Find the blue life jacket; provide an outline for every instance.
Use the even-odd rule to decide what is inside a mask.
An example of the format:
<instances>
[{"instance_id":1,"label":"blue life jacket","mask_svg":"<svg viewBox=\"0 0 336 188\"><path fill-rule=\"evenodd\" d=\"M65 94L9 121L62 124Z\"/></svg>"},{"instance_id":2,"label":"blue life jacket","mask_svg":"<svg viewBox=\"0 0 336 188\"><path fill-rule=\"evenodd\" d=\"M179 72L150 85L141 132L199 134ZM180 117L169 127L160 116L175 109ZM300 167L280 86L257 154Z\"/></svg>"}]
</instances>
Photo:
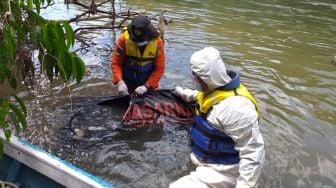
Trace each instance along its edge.
<instances>
[{"instance_id":1,"label":"blue life jacket","mask_svg":"<svg viewBox=\"0 0 336 188\"><path fill-rule=\"evenodd\" d=\"M239 153L234 148L234 143L232 139L224 133L214 128L208 123L206 119L200 116L196 115L194 118L194 123L191 129L191 148L193 152L202 162L214 164L236 164L240 162Z\"/></svg>"},{"instance_id":2,"label":"blue life jacket","mask_svg":"<svg viewBox=\"0 0 336 188\"><path fill-rule=\"evenodd\" d=\"M197 99L198 105L196 109L196 114L194 118L194 123L191 129L191 148L193 152L202 162L214 164L237 164L240 160L239 156L239 152L235 150L234 146L235 146L234 142L231 137L227 135L222 131L215 128L206 120L206 114L211 110L213 105L217 104L221 101L231 96L239 95L240 96L244 96L250 99L254 104L258 113L258 118L260 114L259 108L256 101L246 88L240 82L239 73L232 71L228 71L228 75L232 78L231 82L225 86L219 88L209 93L198 92Z\"/></svg>"}]
</instances>

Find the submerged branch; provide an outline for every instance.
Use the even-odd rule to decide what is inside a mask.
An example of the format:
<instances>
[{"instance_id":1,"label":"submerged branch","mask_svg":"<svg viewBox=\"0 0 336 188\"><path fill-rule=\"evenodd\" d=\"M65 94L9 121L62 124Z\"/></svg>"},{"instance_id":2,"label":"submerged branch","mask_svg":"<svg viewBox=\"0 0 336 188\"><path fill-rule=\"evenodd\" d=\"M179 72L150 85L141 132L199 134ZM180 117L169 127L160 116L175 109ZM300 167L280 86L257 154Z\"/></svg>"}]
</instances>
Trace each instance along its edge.
<instances>
[{"instance_id":1,"label":"submerged branch","mask_svg":"<svg viewBox=\"0 0 336 188\"><path fill-rule=\"evenodd\" d=\"M112 29L110 30L121 28L117 26L93 26L91 27L80 27L74 30L74 33L76 33L81 30L86 30L84 29L88 30L103 29Z\"/></svg>"},{"instance_id":2,"label":"submerged branch","mask_svg":"<svg viewBox=\"0 0 336 188\"><path fill-rule=\"evenodd\" d=\"M114 16L110 15L105 15L93 16L83 17L82 18L83 14L79 16L78 16L75 18L70 19L69 22L75 22L84 21L88 21L97 20L105 18L112 18L113 20Z\"/></svg>"},{"instance_id":3,"label":"submerged branch","mask_svg":"<svg viewBox=\"0 0 336 188\"><path fill-rule=\"evenodd\" d=\"M92 45L88 45L84 40L80 40L78 33L83 33L79 31L88 30L101 30L101 29L114 31L116 29L120 29L126 26L125 22L132 19L134 16L141 15L145 15L146 11L144 10L138 10L130 8L126 11L116 12L115 5L115 0L106 0L97 4L96 4L94 0L91 0L90 5L87 5L77 0L65 0L66 4L72 4L80 6L86 9L84 12L66 21L70 23L76 22L77 23L83 21L100 21L104 19L104 22L106 22L106 19L110 19L111 21L105 25L99 26L81 26L74 30L74 32L76 35L76 39L86 46L81 48L81 52L84 48L88 48ZM160 13L147 17L151 20L154 20L158 24L157 29L159 30L160 36L163 40L164 34L164 26L167 26L172 20L168 21L164 16L167 11L165 10ZM106 11L107 2L111 2L111 11Z\"/></svg>"},{"instance_id":4,"label":"submerged branch","mask_svg":"<svg viewBox=\"0 0 336 188\"><path fill-rule=\"evenodd\" d=\"M112 12L110 12L98 9L98 7L104 4L105 3L97 4L99 5L94 4L94 3L89 6L84 4L77 1L75 1L72 3L83 7L84 8L88 9L93 12L108 14L113 15L115 14ZM92 9L97 9L95 10Z\"/></svg>"}]
</instances>

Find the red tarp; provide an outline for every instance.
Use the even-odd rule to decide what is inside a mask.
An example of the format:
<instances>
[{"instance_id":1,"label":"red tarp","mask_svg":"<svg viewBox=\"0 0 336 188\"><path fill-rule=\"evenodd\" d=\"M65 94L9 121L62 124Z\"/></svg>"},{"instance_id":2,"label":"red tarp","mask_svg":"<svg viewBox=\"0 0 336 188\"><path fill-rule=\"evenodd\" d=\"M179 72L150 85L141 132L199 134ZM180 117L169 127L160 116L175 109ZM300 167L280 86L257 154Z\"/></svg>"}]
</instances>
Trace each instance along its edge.
<instances>
[{"instance_id":1,"label":"red tarp","mask_svg":"<svg viewBox=\"0 0 336 188\"><path fill-rule=\"evenodd\" d=\"M138 128L142 127L161 126L165 124L176 125L183 125L190 126L192 123L192 117L194 114L194 109L193 105L185 102L180 98L172 94L170 90L150 90L143 96L131 97L130 104L128 108L123 117L122 126L126 128L136 127Z\"/></svg>"}]
</instances>

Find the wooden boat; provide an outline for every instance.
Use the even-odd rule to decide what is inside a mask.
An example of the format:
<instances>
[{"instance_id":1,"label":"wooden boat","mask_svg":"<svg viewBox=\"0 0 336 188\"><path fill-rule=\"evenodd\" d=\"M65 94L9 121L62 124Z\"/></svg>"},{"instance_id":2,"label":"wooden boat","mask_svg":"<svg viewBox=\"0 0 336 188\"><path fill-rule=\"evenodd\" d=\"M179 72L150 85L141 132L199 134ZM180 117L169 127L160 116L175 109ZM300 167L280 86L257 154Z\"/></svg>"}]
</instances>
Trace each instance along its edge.
<instances>
[{"instance_id":1,"label":"wooden boat","mask_svg":"<svg viewBox=\"0 0 336 188\"><path fill-rule=\"evenodd\" d=\"M12 136L9 143L6 142L4 134L2 130L0 130L0 137L4 144L4 155L2 160L0 160L0 187L6 187L39 188L59 188L63 187L76 188L99 188L103 187L112 188L113 186L107 182L53 155L32 144L27 141L14 136Z\"/></svg>"}]
</instances>

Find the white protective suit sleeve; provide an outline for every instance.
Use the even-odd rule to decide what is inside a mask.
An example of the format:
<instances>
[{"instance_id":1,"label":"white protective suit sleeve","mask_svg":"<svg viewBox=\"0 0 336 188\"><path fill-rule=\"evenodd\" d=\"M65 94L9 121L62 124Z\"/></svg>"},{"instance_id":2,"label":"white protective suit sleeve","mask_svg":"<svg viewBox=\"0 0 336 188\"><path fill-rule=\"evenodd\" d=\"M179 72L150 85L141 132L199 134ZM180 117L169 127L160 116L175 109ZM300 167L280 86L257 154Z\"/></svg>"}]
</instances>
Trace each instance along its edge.
<instances>
[{"instance_id":1,"label":"white protective suit sleeve","mask_svg":"<svg viewBox=\"0 0 336 188\"><path fill-rule=\"evenodd\" d=\"M187 89L185 89L181 87L177 86L173 92L173 94L178 96L182 98L183 100L187 102L191 102L196 101L196 96L198 92L197 90Z\"/></svg>"},{"instance_id":2,"label":"white protective suit sleeve","mask_svg":"<svg viewBox=\"0 0 336 188\"><path fill-rule=\"evenodd\" d=\"M217 128L223 131L235 141L235 148L239 153L240 158L239 167L239 178L238 176L236 187L254 187L260 175L261 169L264 162L265 154L263 139L259 129L257 114L254 104L248 99L242 96L234 96L228 98L213 106L213 110L208 113L207 120Z\"/></svg>"}]
</instances>

